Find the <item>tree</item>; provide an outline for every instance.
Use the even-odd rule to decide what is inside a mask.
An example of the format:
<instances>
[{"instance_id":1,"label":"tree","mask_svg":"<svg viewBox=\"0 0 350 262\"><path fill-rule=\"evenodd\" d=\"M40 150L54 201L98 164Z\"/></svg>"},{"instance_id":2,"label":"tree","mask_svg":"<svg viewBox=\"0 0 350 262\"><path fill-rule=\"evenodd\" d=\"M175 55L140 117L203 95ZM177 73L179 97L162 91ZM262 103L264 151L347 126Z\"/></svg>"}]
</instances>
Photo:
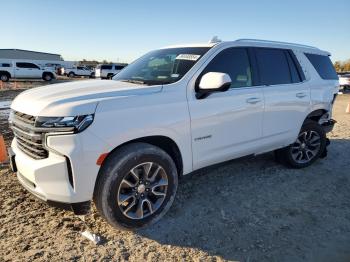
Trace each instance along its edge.
<instances>
[{"instance_id":1,"label":"tree","mask_svg":"<svg viewBox=\"0 0 350 262\"><path fill-rule=\"evenodd\" d=\"M336 61L334 64L334 66L337 72L350 72L350 59L343 61Z\"/></svg>"}]
</instances>

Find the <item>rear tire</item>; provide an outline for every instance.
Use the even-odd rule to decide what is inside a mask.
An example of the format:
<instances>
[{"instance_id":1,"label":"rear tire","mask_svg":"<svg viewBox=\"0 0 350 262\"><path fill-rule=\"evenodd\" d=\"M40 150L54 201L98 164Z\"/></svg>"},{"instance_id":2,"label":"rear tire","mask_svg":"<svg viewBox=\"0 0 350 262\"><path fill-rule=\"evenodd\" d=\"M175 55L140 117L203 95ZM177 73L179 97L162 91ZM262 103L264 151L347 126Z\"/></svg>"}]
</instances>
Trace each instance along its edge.
<instances>
[{"instance_id":1,"label":"rear tire","mask_svg":"<svg viewBox=\"0 0 350 262\"><path fill-rule=\"evenodd\" d=\"M48 81L52 81L53 77L54 76L50 73L44 73L43 76L43 80Z\"/></svg>"},{"instance_id":2,"label":"rear tire","mask_svg":"<svg viewBox=\"0 0 350 262\"><path fill-rule=\"evenodd\" d=\"M68 75L69 78L73 78L75 76L74 72L70 72Z\"/></svg>"},{"instance_id":3,"label":"rear tire","mask_svg":"<svg viewBox=\"0 0 350 262\"><path fill-rule=\"evenodd\" d=\"M303 168L309 166L319 158L326 149L326 145L327 141L326 134L321 126L315 121L307 120L303 125L296 141L292 144L284 148L275 151L276 160L281 163L289 167L294 168Z\"/></svg>"},{"instance_id":4,"label":"rear tire","mask_svg":"<svg viewBox=\"0 0 350 262\"><path fill-rule=\"evenodd\" d=\"M96 184L94 194L94 201L98 211L113 227L131 230L144 227L156 222L167 212L174 200L178 184L178 176L176 167L171 157L163 150L155 146L144 143L134 143L125 146L110 154L105 160L100 170Z\"/></svg>"}]
</instances>

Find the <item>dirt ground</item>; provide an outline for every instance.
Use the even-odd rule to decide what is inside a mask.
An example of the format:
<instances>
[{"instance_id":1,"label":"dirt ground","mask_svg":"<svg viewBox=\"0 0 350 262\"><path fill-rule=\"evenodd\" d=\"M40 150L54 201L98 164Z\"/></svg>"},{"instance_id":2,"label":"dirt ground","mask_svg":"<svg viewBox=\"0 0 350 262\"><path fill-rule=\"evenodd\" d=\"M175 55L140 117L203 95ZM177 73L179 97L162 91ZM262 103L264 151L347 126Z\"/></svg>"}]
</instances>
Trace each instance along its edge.
<instances>
[{"instance_id":1,"label":"dirt ground","mask_svg":"<svg viewBox=\"0 0 350 262\"><path fill-rule=\"evenodd\" d=\"M0 171L0 261L145 261L220 261L224 260L245 261L350 261L350 114L345 114L345 108L350 99L350 94L338 95L334 110L334 117L338 122L333 132L328 135L331 141L327 158L318 161L308 168L301 170L288 169L276 163L271 153L255 157L248 157L235 160L191 174L181 179L176 199L170 211L156 224L149 228L135 232L122 232L111 227L94 211L87 221L94 231L104 236L104 244L97 246L79 235L84 228L83 223L71 213L49 207L22 188L6 164ZM7 110L0 110L0 127L8 145L12 136L8 129L6 118ZM12 99L21 91L0 91L0 101Z\"/></svg>"}]
</instances>

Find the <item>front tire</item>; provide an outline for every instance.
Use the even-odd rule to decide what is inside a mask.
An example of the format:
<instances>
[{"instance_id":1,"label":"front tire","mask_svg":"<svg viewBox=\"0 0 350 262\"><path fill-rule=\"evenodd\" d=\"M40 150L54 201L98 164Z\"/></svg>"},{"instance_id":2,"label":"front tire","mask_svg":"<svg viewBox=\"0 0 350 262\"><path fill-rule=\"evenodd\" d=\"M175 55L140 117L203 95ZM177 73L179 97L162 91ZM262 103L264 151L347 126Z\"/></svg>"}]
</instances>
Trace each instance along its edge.
<instances>
[{"instance_id":1,"label":"front tire","mask_svg":"<svg viewBox=\"0 0 350 262\"><path fill-rule=\"evenodd\" d=\"M0 77L0 81L4 82L8 82L10 78L8 75L9 74L1 74Z\"/></svg>"},{"instance_id":2,"label":"front tire","mask_svg":"<svg viewBox=\"0 0 350 262\"><path fill-rule=\"evenodd\" d=\"M326 145L327 141L326 134L321 126L315 121L307 120L303 125L296 141L292 144L284 148L275 151L275 154L278 161L287 166L293 168L303 168L309 166L319 158L326 149Z\"/></svg>"},{"instance_id":3,"label":"front tire","mask_svg":"<svg viewBox=\"0 0 350 262\"><path fill-rule=\"evenodd\" d=\"M68 75L69 78L74 78L75 75L74 72L70 72Z\"/></svg>"},{"instance_id":4,"label":"front tire","mask_svg":"<svg viewBox=\"0 0 350 262\"><path fill-rule=\"evenodd\" d=\"M94 193L94 201L99 212L111 225L117 228L126 229L130 230L145 227L159 220L168 210L174 200L178 184L178 176L176 167L171 157L163 150L155 146L144 143L134 143L122 147L107 157L100 170Z\"/></svg>"}]
</instances>

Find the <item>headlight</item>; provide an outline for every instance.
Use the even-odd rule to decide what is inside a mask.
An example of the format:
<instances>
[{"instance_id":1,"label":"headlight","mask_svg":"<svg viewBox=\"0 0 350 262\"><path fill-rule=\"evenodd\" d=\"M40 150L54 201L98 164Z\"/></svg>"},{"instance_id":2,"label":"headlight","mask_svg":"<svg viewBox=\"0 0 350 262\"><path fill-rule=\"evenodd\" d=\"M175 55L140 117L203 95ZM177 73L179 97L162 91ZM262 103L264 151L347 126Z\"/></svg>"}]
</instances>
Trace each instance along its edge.
<instances>
[{"instance_id":1,"label":"headlight","mask_svg":"<svg viewBox=\"0 0 350 262\"><path fill-rule=\"evenodd\" d=\"M43 129L46 131L51 132L71 132L78 133L84 130L93 122L94 116L95 115L84 115L80 116L58 117L37 117L35 123L35 127Z\"/></svg>"}]
</instances>

